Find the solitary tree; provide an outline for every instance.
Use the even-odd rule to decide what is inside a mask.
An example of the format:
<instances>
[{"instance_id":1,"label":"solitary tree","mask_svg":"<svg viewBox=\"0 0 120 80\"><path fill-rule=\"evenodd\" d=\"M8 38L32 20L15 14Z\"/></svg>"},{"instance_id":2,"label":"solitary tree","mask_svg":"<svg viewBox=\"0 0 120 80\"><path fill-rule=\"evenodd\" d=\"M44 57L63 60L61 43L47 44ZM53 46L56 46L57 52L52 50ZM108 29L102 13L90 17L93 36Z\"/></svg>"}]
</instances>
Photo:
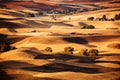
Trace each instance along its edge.
<instances>
[{"instance_id":1,"label":"solitary tree","mask_svg":"<svg viewBox=\"0 0 120 80\"><path fill-rule=\"evenodd\" d=\"M103 15L102 18L105 22L107 19L106 15Z\"/></svg>"},{"instance_id":2,"label":"solitary tree","mask_svg":"<svg viewBox=\"0 0 120 80\"><path fill-rule=\"evenodd\" d=\"M120 20L120 14L116 14L114 17L115 20Z\"/></svg>"},{"instance_id":3,"label":"solitary tree","mask_svg":"<svg viewBox=\"0 0 120 80\"><path fill-rule=\"evenodd\" d=\"M64 53L69 54L73 54L74 48L72 47L65 47L64 49Z\"/></svg>"},{"instance_id":4,"label":"solitary tree","mask_svg":"<svg viewBox=\"0 0 120 80\"><path fill-rule=\"evenodd\" d=\"M53 52L52 48L50 47L46 47L45 50L47 52Z\"/></svg>"},{"instance_id":5,"label":"solitary tree","mask_svg":"<svg viewBox=\"0 0 120 80\"><path fill-rule=\"evenodd\" d=\"M89 56L98 56L99 51L96 49L90 49L88 52Z\"/></svg>"},{"instance_id":6,"label":"solitary tree","mask_svg":"<svg viewBox=\"0 0 120 80\"><path fill-rule=\"evenodd\" d=\"M84 56L88 56L88 51L87 53L88 49L82 49L79 51L79 55Z\"/></svg>"}]
</instances>

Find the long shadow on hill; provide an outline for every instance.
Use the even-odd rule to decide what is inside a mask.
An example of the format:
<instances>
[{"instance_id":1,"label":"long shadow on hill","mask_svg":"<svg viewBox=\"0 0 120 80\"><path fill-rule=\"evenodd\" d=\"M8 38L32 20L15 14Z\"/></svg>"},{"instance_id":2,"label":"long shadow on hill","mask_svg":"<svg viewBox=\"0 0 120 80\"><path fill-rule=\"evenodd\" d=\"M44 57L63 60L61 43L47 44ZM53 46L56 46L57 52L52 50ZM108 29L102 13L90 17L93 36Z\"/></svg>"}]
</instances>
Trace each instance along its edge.
<instances>
[{"instance_id":1,"label":"long shadow on hill","mask_svg":"<svg viewBox=\"0 0 120 80\"><path fill-rule=\"evenodd\" d=\"M0 20L0 24L1 26L0 27L3 28L9 28L9 30L13 29L16 28L14 29L19 28L27 28L25 27L30 28L34 27L43 28L50 28L50 25L43 23L43 24L35 22L34 20L28 20L21 18L14 18L10 19L6 18L0 18L1 22ZM13 22L9 22L12 20L19 20L17 21L22 20L24 21L24 24L17 23ZM11 32L13 32L12 30ZM7 20L7 21L6 22L6 20Z\"/></svg>"},{"instance_id":2,"label":"long shadow on hill","mask_svg":"<svg viewBox=\"0 0 120 80\"><path fill-rule=\"evenodd\" d=\"M0 34L0 43L12 44L13 43L20 41L26 38L26 36L18 36L20 37L16 36L15 38L15 36L10 38L10 35L8 39L8 35L4 34Z\"/></svg>"},{"instance_id":3,"label":"long shadow on hill","mask_svg":"<svg viewBox=\"0 0 120 80\"><path fill-rule=\"evenodd\" d=\"M7 13L1 13L5 15L10 15L16 17L24 17L24 15L16 12L8 11L4 11Z\"/></svg>"},{"instance_id":4,"label":"long shadow on hill","mask_svg":"<svg viewBox=\"0 0 120 80\"><path fill-rule=\"evenodd\" d=\"M12 75L14 74L10 75L11 74L8 75L6 71L2 70L0 70L0 80L60 80L62 79L51 78L47 78L41 77L43 78L38 77L34 77L30 75L20 74L16 74Z\"/></svg>"},{"instance_id":5,"label":"long shadow on hill","mask_svg":"<svg viewBox=\"0 0 120 80\"><path fill-rule=\"evenodd\" d=\"M67 60L67 62L78 63L92 63L90 64L99 63L109 63L120 64L120 61L113 61L105 60L107 61L103 60L94 60L96 59L93 60L91 56L91 62L90 59L86 60L79 59L75 59ZM86 59L87 59L87 58L86 57Z\"/></svg>"},{"instance_id":6,"label":"long shadow on hill","mask_svg":"<svg viewBox=\"0 0 120 80\"><path fill-rule=\"evenodd\" d=\"M118 71L120 69L118 68L114 69L116 68L107 68L103 67L99 68L92 68L82 67L71 65L60 63L49 63L51 64L42 65L44 66L31 67L27 67L23 68L23 69L31 71L42 72L50 73L57 72L63 72L68 71L75 72L79 72L92 74L97 73L101 73L114 71Z\"/></svg>"},{"instance_id":7,"label":"long shadow on hill","mask_svg":"<svg viewBox=\"0 0 120 80\"><path fill-rule=\"evenodd\" d=\"M5 70L5 69L9 69L10 70L14 69L14 71L16 66L20 67L19 66L25 67L29 67L33 66L31 67L35 66L35 65L24 62L16 61L11 61L13 60L9 61L6 61L0 62L0 80L60 80L62 79L50 78L43 78L45 77L39 78L41 77L37 78L39 77L34 77L30 75L20 74L10 75L12 74L8 75L7 72ZM11 69L11 68L12 68L13 69ZM3 69L3 70L2 71L2 69ZM13 71L13 73L14 73L14 72Z\"/></svg>"},{"instance_id":8,"label":"long shadow on hill","mask_svg":"<svg viewBox=\"0 0 120 80\"><path fill-rule=\"evenodd\" d=\"M6 38L8 36L5 34L1 34L0 32L0 38Z\"/></svg>"},{"instance_id":9,"label":"long shadow on hill","mask_svg":"<svg viewBox=\"0 0 120 80\"><path fill-rule=\"evenodd\" d=\"M105 36L85 36L84 39L90 42L100 42L107 41L111 39L119 39L120 37L120 35L109 35Z\"/></svg>"},{"instance_id":10,"label":"long shadow on hill","mask_svg":"<svg viewBox=\"0 0 120 80\"><path fill-rule=\"evenodd\" d=\"M13 60L9 61L6 61L0 62L1 69L11 68L15 68L15 66L35 66L35 65L24 62L16 61L11 61Z\"/></svg>"},{"instance_id":11,"label":"long shadow on hill","mask_svg":"<svg viewBox=\"0 0 120 80\"><path fill-rule=\"evenodd\" d=\"M12 80L12 77L5 72L4 70L0 70L0 80Z\"/></svg>"},{"instance_id":12,"label":"long shadow on hill","mask_svg":"<svg viewBox=\"0 0 120 80\"><path fill-rule=\"evenodd\" d=\"M45 21L41 21L45 24L54 25L66 26L73 27L73 25L72 24L68 24L63 22L53 22Z\"/></svg>"},{"instance_id":13,"label":"long shadow on hill","mask_svg":"<svg viewBox=\"0 0 120 80\"><path fill-rule=\"evenodd\" d=\"M112 63L119 64L120 66L120 61L94 61L94 63Z\"/></svg>"},{"instance_id":14,"label":"long shadow on hill","mask_svg":"<svg viewBox=\"0 0 120 80\"><path fill-rule=\"evenodd\" d=\"M120 56L120 54L112 53L108 53L110 54L106 53L108 54L103 53L105 54L99 54L99 56Z\"/></svg>"},{"instance_id":15,"label":"long shadow on hill","mask_svg":"<svg viewBox=\"0 0 120 80\"><path fill-rule=\"evenodd\" d=\"M0 20L25 20L22 18L0 18Z\"/></svg>"},{"instance_id":16,"label":"long shadow on hill","mask_svg":"<svg viewBox=\"0 0 120 80\"><path fill-rule=\"evenodd\" d=\"M2 43L11 44L22 40L28 37L24 36L18 36L20 37L17 36L15 37L10 38L4 37L0 37L0 43Z\"/></svg>"},{"instance_id":17,"label":"long shadow on hill","mask_svg":"<svg viewBox=\"0 0 120 80\"><path fill-rule=\"evenodd\" d=\"M80 27L81 26L85 26L88 25L88 24L81 22L79 22Z\"/></svg>"},{"instance_id":18,"label":"long shadow on hill","mask_svg":"<svg viewBox=\"0 0 120 80\"><path fill-rule=\"evenodd\" d=\"M120 3L120 1L112 1L108 3L114 4L119 3Z\"/></svg>"},{"instance_id":19,"label":"long shadow on hill","mask_svg":"<svg viewBox=\"0 0 120 80\"><path fill-rule=\"evenodd\" d=\"M21 6L32 9L36 9L43 10L47 11L48 9L48 11L52 9L55 9L60 8L60 7L56 5L54 7L52 4L52 6L48 4L39 3L32 1L31 0L32 4L31 2L32 6L28 5L21 5Z\"/></svg>"},{"instance_id":20,"label":"long shadow on hill","mask_svg":"<svg viewBox=\"0 0 120 80\"><path fill-rule=\"evenodd\" d=\"M76 59L80 59L81 61L82 63L82 61L84 62L95 61L93 60L100 58L98 57L91 57L93 58L89 57L83 57L70 55L64 54L51 54L53 55L45 54L40 54L34 58L37 59L56 59L65 60L63 61L67 60Z\"/></svg>"},{"instance_id":21,"label":"long shadow on hill","mask_svg":"<svg viewBox=\"0 0 120 80\"><path fill-rule=\"evenodd\" d=\"M32 27L45 28L49 28L52 27L48 24L43 23L43 24L35 22L34 20L26 20L25 24L26 24Z\"/></svg>"},{"instance_id":22,"label":"long shadow on hill","mask_svg":"<svg viewBox=\"0 0 120 80\"><path fill-rule=\"evenodd\" d=\"M25 25L17 23L5 21L3 20L1 21L0 22L0 27L3 28L24 28L25 26Z\"/></svg>"},{"instance_id":23,"label":"long shadow on hill","mask_svg":"<svg viewBox=\"0 0 120 80\"><path fill-rule=\"evenodd\" d=\"M66 37L62 39L68 42L76 43L81 44L88 44L88 41L81 37Z\"/></svg>"},{"instance_id":24,"label":"long shadow on hill","mask_svg":"<svg viewBox=\"0 0 120 80\"><path fill-rule=\"evenodd\" d=\"M35 77L30 75L22 74L18 74L14 75L9 75L12 76L14 80L62 80L60 79L55 78L43 77ZM8 79L7 78L7 80L8 80Z\"/></svg>"}]
</instances>

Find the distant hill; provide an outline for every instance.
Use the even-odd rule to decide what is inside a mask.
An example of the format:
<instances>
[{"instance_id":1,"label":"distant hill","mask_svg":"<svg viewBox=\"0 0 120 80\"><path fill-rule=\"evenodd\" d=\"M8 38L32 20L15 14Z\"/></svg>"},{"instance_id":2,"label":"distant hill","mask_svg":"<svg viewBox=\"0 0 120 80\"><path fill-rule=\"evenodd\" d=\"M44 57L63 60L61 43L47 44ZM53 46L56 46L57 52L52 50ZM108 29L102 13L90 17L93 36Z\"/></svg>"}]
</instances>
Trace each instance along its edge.
<instances>
[{"instance_id":1,"label":"distant hill","mask_svg":"<svg viewBox=\"0 0 120 80\"><path fill-rule=\"evenodd\" d=\"M39 2L43 1L56 2L66 2L66 1L70 2L74 1L75 2L99 2L112 1L116 1L114 0L0 0L0 1L5 2L20 1L37 1L37 2L41 1Z\"/></svg>"},{"instance_id":2,"label":"distant hill","mask_svg":"<svg viewBox=\"0 0 120 80\"><path fill-rule=\"evenodd\" d=\"M107 1L111 1L109 0L63 0L66 1L74 1L79 2L77 1L84 2L96 2Z\"/></svg>"},{"instance_id":3,"label":"distant hill","mask_svg":"<svg viewBox=\"0 0 120 80\"><path fill-rule=\"evenodd\" d=\"M4 2L8 2L17 1L33 1L31 0L0 0L0 1Z\"/></svg>"},{"instance_id":4,"label":"distant hill","mask_svg":"<svg viewBox=\"0 0 120 80\"><path fill-rule=\"evenodd\" d=\"M61 6L58 4L56 3L65 3L63 2L68 3L72 3L76 2L74 3L79 2L98 2L105 1L103 2L108 1L112 3L110 4L115 3L120 3L118 1L120 0L0 0L1 1L0 4L0 8L16 9L19 10L17 9L21 10L25 9L36 10L43 10L48 11L53 9L57 10L61 10L61 11L67 8L63 6Z\"/></svg>"}]
</instances>

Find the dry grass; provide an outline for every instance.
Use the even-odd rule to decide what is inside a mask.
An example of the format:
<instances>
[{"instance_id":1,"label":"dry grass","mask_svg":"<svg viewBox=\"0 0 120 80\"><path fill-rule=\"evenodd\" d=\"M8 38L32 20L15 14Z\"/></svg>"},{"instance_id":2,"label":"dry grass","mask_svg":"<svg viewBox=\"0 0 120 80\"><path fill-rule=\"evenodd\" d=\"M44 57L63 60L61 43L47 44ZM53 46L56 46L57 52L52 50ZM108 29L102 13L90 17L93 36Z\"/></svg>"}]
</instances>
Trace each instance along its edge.
<instances>
[{"instance_id":1,"label":"dry grass","mask_svg":"<svg viewBox=\"0 0 120 80\"><path fill-rule=\"evenodd\" d=\"M11 9L0 9L0 15L1 19L0 24L0 33L2 34L0 37L0 42L5 42L12 45L13 46L17 47L19 49L17 49L2 53L0 53L0 64L1 68L0 72L0 80L9 80L7 79L16 80L71 80L119 80L120 78L119 74L120 74L120 38L120 30L119 25L120 25L119 21L86 21L87 18L91 16L98 17L100 17L105 14L106 16L110 18L114 17L115 14L120 13L118 3L101 2L95 3L95 5L108 6L113 6L116 8L111 8L100 10L84 12L84 13L69 15L61 15L57 16L57 20L55 21L49 16L42 17L26 18L24 17L27 12L35 13L37 12L33 10L35 9L53 9L53 8L61 10L65 9L65 7L58 6L60 5L58 4L62 2L65 0L48 0L43 1L41 0L33 0L36 2L16 2L4 3L0 3L0 5L5 6L5 4L7 8L13 8ZM80 49L86 48L88 49L92 49L94 48L99 50L100 51L99 56L95 57L81 56L62 54L61 54L65 47L69 47L68 46L74 47L75 49L74 54L78 53ZM78 0L73 0L77 2L77 4L82 4L81 8L95 8L95 6L89 5L87 4L92 4L94 3L83 2L79 3ZM80 28L85 25L94 25L96 29L86 29L84 30ZM43 51L46 47L50 47L53 49L53 53L47 53ZM71 17L71 20L69 20L69 17ZM37 32L32 32L32 31L36 31ZM31 6L31 8L27 7Z\"/></svg>"}]
</instances>

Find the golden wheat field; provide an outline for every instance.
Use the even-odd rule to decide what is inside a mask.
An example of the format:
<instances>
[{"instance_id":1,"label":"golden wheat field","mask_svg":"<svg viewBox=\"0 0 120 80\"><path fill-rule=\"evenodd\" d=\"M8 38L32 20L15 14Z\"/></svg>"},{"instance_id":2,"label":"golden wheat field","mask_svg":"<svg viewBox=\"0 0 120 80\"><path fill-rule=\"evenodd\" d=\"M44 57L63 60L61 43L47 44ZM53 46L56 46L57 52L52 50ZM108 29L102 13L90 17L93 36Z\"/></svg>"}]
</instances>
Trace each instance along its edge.
<instances>
[{"instance_id":1,"label":"golden wheat field","mask_svg":"<svg viewBox=\"0 0 120 80\"><path fill-rule=\"evenodd\" d=\"M120 80L120 4L120 0L0 0L0 80Z\"/></svg>"}]
</instances>

